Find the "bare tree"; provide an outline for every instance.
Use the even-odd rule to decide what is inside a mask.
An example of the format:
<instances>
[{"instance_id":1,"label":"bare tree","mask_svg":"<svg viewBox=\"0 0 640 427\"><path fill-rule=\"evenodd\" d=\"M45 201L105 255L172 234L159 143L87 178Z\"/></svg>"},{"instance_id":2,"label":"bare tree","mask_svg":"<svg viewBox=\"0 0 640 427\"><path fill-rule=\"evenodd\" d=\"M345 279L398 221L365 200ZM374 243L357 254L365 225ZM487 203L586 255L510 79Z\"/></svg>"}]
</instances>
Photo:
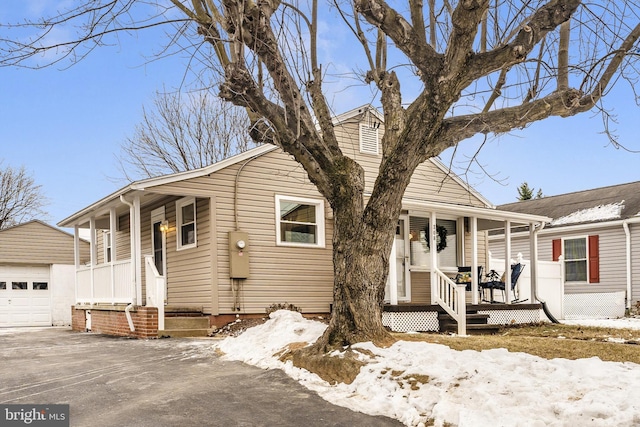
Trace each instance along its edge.
<instances>
[{"instance_id":1,"label":"bare tree","mask_svg":"<svg viewBox=\"0 0 640 427\"><path fill-rule=\"evenodd\" d=\"M292 4L280 1L190 0L150 1L84 0L73 10L33 24L42 31L30 40L0 35L3 65L33 65L34 56L52 47L74 59L101 44L114 31L147 28L172 20L196 45L197 53L206 56L206 66L221 76L220 97L248 110L254 139L277 145L298 161L334 211L334 304L330 325L307 355L365 340L383 344L393 341L380 320L391 247L404 192L417 165L474 135L505 133L552 116L567 117L597 108L604 112L602 100L614 82L636 83L640 6L633 0L595 0L586 4L579 0L492 1L488 0L408 0L406 5L378 0L334 0L332 5L320 5L317 0ZM382 141L382 160L374 187L365 204L363 167L340 149L334 127L325 78L329 75L318 56L320 19L336 10L360 47L360 53L349 51L353 69L365 70L350 76L332 75L332 80L356 77L377 90L384 115L385 131ZM45 36L58 25L79 22L76 39L45 45ZM570 37L568 56L562 53L563 70L559 70L560 26L569 21L563 36ZM153 16L140 20L145 6L152 5ZM568 78L558 82L558 75L567 71ZM166 14L160 6L171 5Z\"/></svg>"},{"instance_id":2,"label":"bare tree","mask_svg":"<svg viewBox=\"0 0 640 427\"><path fill-rule=\"evenodd\" d=\"M46 205L47 201L43 196L40 185L36 185L34 179L28 175L24 167L17 169L10 167L2 167L2 163L0 163L0 230L13 226L32 219L41 218L47 214L41 208Z\"/></svg>"},{"instance_id":3,"label":"bare tree","mask_svg":"<svg viewBox=\"0 0 640 427\"><path fill-rule=\"evenodd\" d=\"M249 120L245 110L223 102L219 97L213 97L206 89L195 93L183 94L179 93L157 92L154 101L154 108L150 110L143 108L142 122L136 126L134 134L123 143L118 159L122 173L129 180L151 177L201 168L247 150L255 145L248 132Z\"/></svg>"}]
</instances>

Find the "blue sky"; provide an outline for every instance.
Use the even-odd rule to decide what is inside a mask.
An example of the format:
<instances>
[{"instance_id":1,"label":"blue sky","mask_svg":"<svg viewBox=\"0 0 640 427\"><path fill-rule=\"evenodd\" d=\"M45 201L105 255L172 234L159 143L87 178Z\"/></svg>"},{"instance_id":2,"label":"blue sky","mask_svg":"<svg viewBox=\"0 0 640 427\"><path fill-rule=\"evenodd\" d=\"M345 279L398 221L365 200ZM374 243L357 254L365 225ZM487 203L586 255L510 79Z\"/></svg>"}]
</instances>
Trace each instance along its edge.
<instances>
[{"instance_id":1,"label":"blue sky","mask_svg":"<svg viewBox=\"0 0 640 427\"><path fill-rule=\"evenodd\" d=\"M50 203L45 208L49 213L48 221L53 224L123 186L125 181L114 181L119 175L115 156L126 137L133 134L134 126L140 121L142 106L151 104L156 91L180 86L184 82L186 63L185 58L175 57L149 63L146 56L160 49L164 40L146 35L122 37L120 45L97 49L81 62L65 70L56 67L39 70L0 67L0 157L5 165L16 167L24 166L42 188ZM469 182L495 205L515 201L518 186L524 181L550 195L640 180L640 155L613 148L602 133L602 122L599 115L586 113L578 117L546 120L488 142L480 154L480 161L501 183L482 175L468 175ZM640 150L640 139L637 131L640 111L635 105L631 91L623 85L609 97L607 104L618 117L619 123L613 126L622 144L631 149ZM334 102L335 110L339 113L369 102L364 90L361 95L336 95ZM458 154L459 159L476 151L479 139L462 141ZM331 57L332 43L321 46L336 69L341 70L338 58ZM0 20L17 18L10 7L0 14ZM29 4L47 3L40 0Z\"/></svg>"}]
</instances>

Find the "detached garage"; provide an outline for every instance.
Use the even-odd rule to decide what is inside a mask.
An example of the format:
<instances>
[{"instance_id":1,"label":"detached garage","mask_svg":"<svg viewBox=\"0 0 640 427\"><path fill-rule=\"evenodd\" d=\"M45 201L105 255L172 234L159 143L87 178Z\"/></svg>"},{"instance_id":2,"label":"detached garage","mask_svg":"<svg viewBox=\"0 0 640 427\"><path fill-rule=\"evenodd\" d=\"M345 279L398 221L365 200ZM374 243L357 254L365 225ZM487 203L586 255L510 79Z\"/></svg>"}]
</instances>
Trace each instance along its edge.
<instances>
[{"instance_id":1,"label":"detached garage","mask_svg":"<svg viewBox=\"0 0 640 427\"><path fill-rule=\"evenodd\" d=\"M35 220L0 231L0 327L21 326L36 326L69 325L71 321L70 307L75 303L75 285L74 240L72 235L40 221ZM81 240L79 248L80 262L86 262L89 257L89 244Z\"/></svg>"}]
</instances>

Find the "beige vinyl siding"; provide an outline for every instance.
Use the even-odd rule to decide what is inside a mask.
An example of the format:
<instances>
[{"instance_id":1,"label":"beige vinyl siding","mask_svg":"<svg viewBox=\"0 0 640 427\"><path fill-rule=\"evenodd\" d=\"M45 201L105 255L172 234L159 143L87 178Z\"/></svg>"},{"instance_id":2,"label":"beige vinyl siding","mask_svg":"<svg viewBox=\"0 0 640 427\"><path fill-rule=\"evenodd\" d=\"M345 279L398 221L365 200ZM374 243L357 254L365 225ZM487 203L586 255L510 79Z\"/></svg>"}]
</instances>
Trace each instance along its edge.
<instances>
[{"instance_id":1,"label":"beige vinyl siding","mask_svg":"<svg viewBox=\"0 0 640 427\"><path fill-rule=\"evenodd\" d=\"M332 225L328 218L330 210L325 201L325 248L309 248L276 246L275 223L276 217L275 194L323 200L314 185L310 183L303 169L287 155L277 150L264 155L250 162L242 169L238 187L238 213L239 229L249 234L247 253L250 257L250 278L240 281L240 313L264 313L266 307L274 303L293 303L306 312L327 312L332 299L333 274L331 245ZM162 186L158 191L175 194L209 195L215 199L217 277L213 280L217 283L219 315L233 313L234 300L229 272L228 232L235 230L234 205L235 178L241 165L233 165L211 175ZM172 253L170 248L175 248L175 233L171 231L168 246L168 276L171 301L185 300L182 294L198 292L191 290L194 278L201 283L200 290L205 286L206 270L211 271L211 260L204 261L206 250L202 252L203 269L194 274L194 270L200 262L179 253ZM201 232L201 224L209 214L200 212L200 199L198 199L198 247L208 236L209 228ZM199 298L212 300L210 291L208 296L200 292ZM170 222L175 223L174 205ZM174 275L176 271L182 272L180 280ZM175 292L171 290L177 283L181 284ZM187 283L186 277L191 278L191 284Z\"/></svg>"},{"instance_id":2,"label":"beige vinyl siding","mask_svg":"<svg viewBox=\"0 0 640 427\"><path fill-rule=\"evenodd\" d=\"M415 199L424 199L431 201L483 207L486 205L458 182L444 173L441 169L432 162L428 160L417 167L405 192L405 197Z\"/></svg>"},{"instance_id":3,"label":"beige vinyl siding","mask_svg":"<svg viewBox=\"0 0 640 427\"><path fill-rule=\"evenodd\" d=\"M24 224L0 231L0 263L25 264L61 264L74 265L74 238L69 234L37 221L33 221ZM80 260L82 264L89 260L89 243L80 240Z\"/></svg>"},{"instance_id":4,"label":"beige vinyl siding","mask_svg":"<svg viewBox=\"0 0 640 427\"><path fill-rule=\"evenodd\" d=\"M481 207L485 204L457 181L447 175L431 161L427 161L418 166L405 192L405 198L423 199L440 202L450 202ZM335 128L337 137L340 142L340 146L344 153L354 159L363 167L365 174L365 192L371 192L378 173L382 156L382 149L379 155L366 154L359 151L359 121L353 120L342 123ZM379 136L381 142L384 131L384 125L380 125Z\"/></svg>"},{"instance_id":5,"label":"beige vinyl siding","mask_svg":"<svg viewBox=\"0 0 640 427\"><path fill-rule=\"evenodd\" d=\"M130 227L130 219L128 214L118 217L118 229L119 229L116 233L116 247L115 260L125 260L131 258L131 250Z\"/></svg>"},{"instance_id":6,"label":"beige vinyl siding","mask_svg":"<svg viewBox=\"0 0 640 427\"><path fill-rule=\"evenodd\" d=\"M210 249L211 225L209 219L209 208L210 200L206 198L196 198L196 223L197 247L177 250L176 211L176 200L165 205L165 214L169 222L170 230L167 234L167 266L168 304L178 306L201 306L206 313L211 313L213 309L211 305L213 287L212 283L211 268L212 263ZM151 238L150 233L147 239L149 247L148 252L151 252Z\"/></svg>"}]
</instances>

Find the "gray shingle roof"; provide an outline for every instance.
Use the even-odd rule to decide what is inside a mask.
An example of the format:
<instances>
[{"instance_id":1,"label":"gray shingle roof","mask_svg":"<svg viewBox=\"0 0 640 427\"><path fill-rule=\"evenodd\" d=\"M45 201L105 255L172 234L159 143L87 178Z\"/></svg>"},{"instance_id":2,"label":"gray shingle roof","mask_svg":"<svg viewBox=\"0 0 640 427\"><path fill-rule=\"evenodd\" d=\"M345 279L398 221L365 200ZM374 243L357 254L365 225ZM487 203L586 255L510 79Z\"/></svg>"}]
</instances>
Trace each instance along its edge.
<instances>
[{"instance_id":1,"label":"gray shingle roof","mask_svg":"<svg viewBox=\"0 0 640 427\"><path fill-rule=\"evenodd\" d=\"M619 220L637 216L640 212L640 181L629 183L541 198L501 205L497 209L516 212L547 216L553 218L555 222L559 222L563 225L599 222L610 220Z\"/></svg>"}]
</instances>

